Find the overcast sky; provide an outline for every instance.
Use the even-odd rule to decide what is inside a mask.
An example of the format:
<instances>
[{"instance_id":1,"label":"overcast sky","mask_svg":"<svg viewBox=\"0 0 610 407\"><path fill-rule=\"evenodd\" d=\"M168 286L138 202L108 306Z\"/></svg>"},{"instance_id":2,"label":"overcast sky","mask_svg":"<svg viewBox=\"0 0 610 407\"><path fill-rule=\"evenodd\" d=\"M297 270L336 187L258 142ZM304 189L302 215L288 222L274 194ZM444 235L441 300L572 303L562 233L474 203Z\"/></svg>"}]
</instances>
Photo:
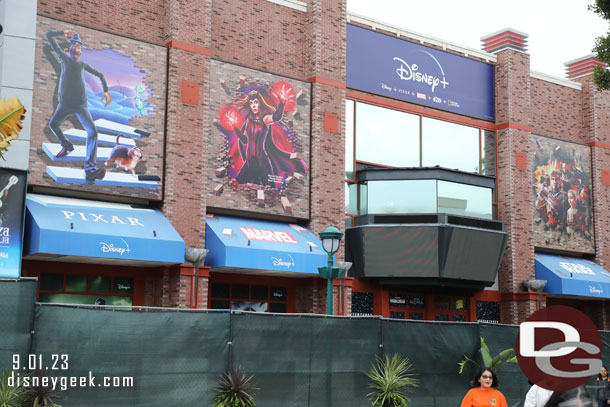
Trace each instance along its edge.
<instances>
[{"instance_id":1,"label":"overcast sky","mask_svg":"<svg viewBox=\"0 0 610 407\"><path fill-rule=\"evenodd\" d=\"M586 6L595 0L448 0L347 0L347 10L387 24L469 48L481 49L480 38L508 27L528 34L528 48L531 58L531 70L566 78L564 62L590 55L596 37L604 34L608 31L609 23L588 10Z\"/></svg>"}]
</instances>

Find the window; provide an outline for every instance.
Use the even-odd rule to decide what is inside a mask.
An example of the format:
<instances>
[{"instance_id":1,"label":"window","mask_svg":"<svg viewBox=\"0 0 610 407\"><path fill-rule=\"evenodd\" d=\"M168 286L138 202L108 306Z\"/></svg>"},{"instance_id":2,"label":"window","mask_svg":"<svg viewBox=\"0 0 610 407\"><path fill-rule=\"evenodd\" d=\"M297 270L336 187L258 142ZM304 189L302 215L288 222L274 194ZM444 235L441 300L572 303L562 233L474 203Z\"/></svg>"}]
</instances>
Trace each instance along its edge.
<instances>
[{"instance_id":1,"label":"window","mask_svg":"<svg viewBox=\"0 0 610 407\"><path fill-rule=\"evenodd\" d=\"M399 319L426 320L426 313L429 319L433 319L437 321L458 321L465 322L469 320L468 305L469 298L462 297L441 295L428 295L416 293L400 292L391 292L389 298L390 317Z\"/></svg>"},{"instance_id":2,"label":"window","mask_svg":"<svg viewBox=\"0 0 610 407\"><path fill-rule=\"evenodd\" d=\"M421 294L397 293L390 293L389 299L390 303L390 318L403 319L424 320L425 307L426 307L425 295Z\"/></svg>"},{"instance_id":3,"label":"window","mask_svg":"<svg viewBox=\"0 0 610 407\"><path fill-rule=\"evenodd\" d=\"M438 180L438 212L466 216L488 219L492 219L492 189L486 188Z\"/></svg>"},{"instance_id":4,"label":"window","mask_svg":"<svg viewBox=\"0 0 610 407\"><path fill-rule=\"evenodd\" d=\"M364 162L396 167L412 167L420 165L419 146L420 133L418 116L398 111L358 102L356 106L356 142L355 146L356 152L356 160Z\"/></svg>"},{"instance_id":5,"label":"window","mask_svg":"<svg viewBox=\"0 0 610 407\"><path fill-rule=\"evenodd\" d=\"M345 200L346 228L354 224L354 216L378 213L429 213L437 212L491 219L497 217L497 197L494 188L484 188L456 183L434 183L434 180L420 181L413 180L402 183L381 181L377 184L365 183L355 184L355 170L358 163L393 168L432 167L437 166L481 175L496 176L496 134L492 131L436 119L348 99L346 103L346 155L345 166L346 182ZM431 192L432 184L436 190Z\"/></svg>"},{"instance_id":6,"label":"window","mask_svg":"<svg viewBox=\"0 0 610 407\"><path fill-rule=\"evenodd\" d=\"M386 181L366 181L360 184L360 190L359 215L374 214L409 214L444 213L488 219L492 219L492 189L488 188L440 180L388 180ZM350 201L353 199L350 193Z\"/></svg>"},{"instance_id":7,"label":"window","mask_svg":"<svg viewBox=\"0 0 610 407\"><path fill-rule=\"evenodd\" d=\"M432 180L391 180L389 181L368 181L368 184L362 184L360 199L360 214L381 214L404 213L433 213L437 212L436 197L436 181Z\"/></svg>"},{"instance_id":8,"label":"window","mask_svg":"<svg viewBox=\"0 0 610 407\"><path fill-rule=\"evenodd\" d=\"M440 321L451 321L464 322L468 321L468 298L454 297L436 296L434 301L435 315L435 320Z\"/></svg>"},{"instance_id":9,"label":"window","mask_svg":"<svg viewBox=\"0 0 610 407\"><path fill-rule=\"evenodd\" d=\"M40 277L38 301L49 303L81 304L100 305L108 305L129 306L133 305L134 285L134 279L129 277L95 276L82 275L78 274L54 273L42 273Z\"/></svg>"},{"instance_id":10,"label":"window","mask_svg":"<svg viewBox=\"0 0 610 407\"><path fill-rule=\"evenodd\" d=\"M479 157L480 153L479 142L479 129L452 123L424 117L422 120L422 166L427 167L439 165L437 166L469 172L479 173Z\"/></svg>"},{"instance_id":11,"label":"window","mask_svg":"<svg viewBox=\"0 0 610 407\"><path fill-rule=\"evenodd\" d=\"M287 313L287 289L283 287L260 285L217 283L212 283L211 288L210 309L226 309L246 311L264 312L283 313Z\"/></svg>"}]
</instances>

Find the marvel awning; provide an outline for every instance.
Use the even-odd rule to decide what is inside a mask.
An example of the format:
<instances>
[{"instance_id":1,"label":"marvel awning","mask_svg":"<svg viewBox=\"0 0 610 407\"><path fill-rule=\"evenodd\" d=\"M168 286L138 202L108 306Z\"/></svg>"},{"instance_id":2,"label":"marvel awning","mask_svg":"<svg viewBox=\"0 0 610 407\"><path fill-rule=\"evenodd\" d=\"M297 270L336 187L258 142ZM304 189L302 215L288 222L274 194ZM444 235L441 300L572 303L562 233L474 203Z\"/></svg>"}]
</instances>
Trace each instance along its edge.
<instances>
[{"instance_id":1,"label":"marvel awning","mask_svg":"<svg viewBox=\"0 0 610 407\"><path fill-rule=\"evenodd\" d=\"M59 259L63 261L101 263L118 263L143 266L148 265L180 264L184 262L185 243L169 222L159 210L129 205L34 194L28 194L26 201L26 219L24 259Z\"/></svg>"},{"instance_id":2,"label":"marvel awning","mask_svg":"<svg viewBox=\"0 0 610 407\"><path fill-rule=\"evenodd\" d=\"M535 265L535 269L536 279L548 281L543 291L549 294L556 294L604 298L610 298L610 273L600 266L589 260L577 258L545 254L536 254Z\"/></svg>"},{"instance_id":3,"label":"marvel awning","mask_svg":"<svg viewBox=\"0 0 610 407\"><path fill-rule=\"evenodd\" d=\"M257 270L262 271L300 273L304 276L318 275L318 267L327 265L328 258L318 238L309 230L299 225L270 221L215 215L206 219L206 248L210 250L205 263L212 268L246 272Z\"/></svg>"}]
</instances>

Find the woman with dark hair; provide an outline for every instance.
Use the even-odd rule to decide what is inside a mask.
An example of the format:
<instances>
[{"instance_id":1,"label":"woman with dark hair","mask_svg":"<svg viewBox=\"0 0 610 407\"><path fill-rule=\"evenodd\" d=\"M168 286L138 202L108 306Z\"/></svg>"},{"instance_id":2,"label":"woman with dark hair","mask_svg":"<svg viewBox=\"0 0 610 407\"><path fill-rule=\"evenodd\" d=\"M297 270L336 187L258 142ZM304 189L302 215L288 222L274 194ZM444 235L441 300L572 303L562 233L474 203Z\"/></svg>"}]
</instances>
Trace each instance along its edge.
<instances>
[{"instance_id":1,"label":"woman with dark hair","mask_svg":"<svg viewBox=\"0 0 610 407\"><path fill-rule=\"evenodd\" d=\"M562 391L554 391L544 407L593 407L593 401L584 385L582 385L573 389Z\"/></svg>"},{"instance_id":2,"label":"woman with dark hair","mask_svg":"<svg viewBox=\"0 0 610 407\"><path fill-rule=\"evenodd\" d=\"M499 386L496 374L490 368L482 367L477 373L470 384L473 388L468 391L461 403L461 407L507 407L507 403L503 394L494 388Z\"/></svg>"},{"instance_id":3,"label":"woman with dark hair","mask_svg":"<svg viewBox=\"0 0 610 407\"><path fill-rule=\"evenodd\" d=\"M606 367L602 365L601 371L596 380L597 390L596 396L598 403L598 407L608 407L610 404L610 378L608 375L608 371Z\"/></svg>"}]
</instances>

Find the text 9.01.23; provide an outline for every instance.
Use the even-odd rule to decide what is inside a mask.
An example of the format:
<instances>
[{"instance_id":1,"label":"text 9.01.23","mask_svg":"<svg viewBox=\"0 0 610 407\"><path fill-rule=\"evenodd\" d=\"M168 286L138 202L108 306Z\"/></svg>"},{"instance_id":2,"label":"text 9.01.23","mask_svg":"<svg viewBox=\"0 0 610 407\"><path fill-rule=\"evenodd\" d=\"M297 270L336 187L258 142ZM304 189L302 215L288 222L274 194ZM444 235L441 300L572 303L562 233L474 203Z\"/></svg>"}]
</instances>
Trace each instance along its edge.
<instances>
[{"instance_id":1,"label":"text 9.01.23","mask_svg":"<svg viewBox=\"0 0 610 407\"><path fill-rule=\"evenodd\" d=\"M13 358L12 369L16 371L21 370L31 371L38 370L68 370L68 361L69 359L68 354L51 354L44 358L42 354L28 354L27 359L18 354L13 354Z\"/></svg>"}]
</instances>

